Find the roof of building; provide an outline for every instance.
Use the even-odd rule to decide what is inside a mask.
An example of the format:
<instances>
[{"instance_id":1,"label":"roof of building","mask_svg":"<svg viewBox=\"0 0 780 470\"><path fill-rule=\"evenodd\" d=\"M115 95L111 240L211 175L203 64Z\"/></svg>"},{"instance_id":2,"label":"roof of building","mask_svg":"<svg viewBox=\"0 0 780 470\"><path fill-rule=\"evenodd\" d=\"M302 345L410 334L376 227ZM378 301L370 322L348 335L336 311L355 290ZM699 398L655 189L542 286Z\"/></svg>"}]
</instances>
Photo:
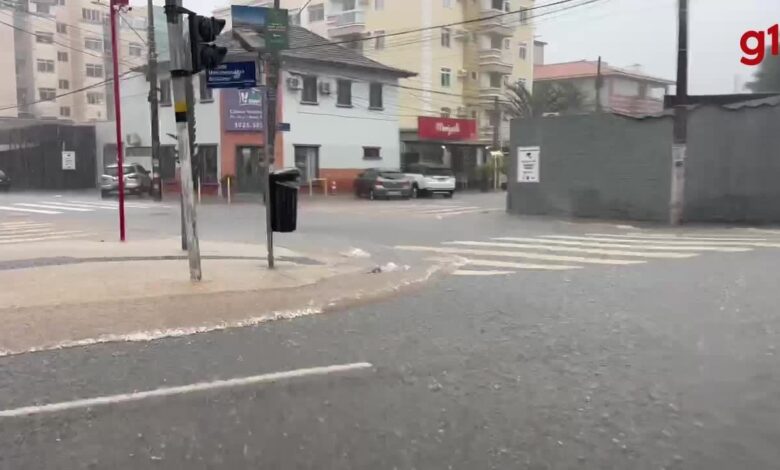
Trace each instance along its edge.
<instances>
[{"instance_id":1,"label":"roof of building","mask_svg":"<svg viewBox=\"0 0 780 470\"><path fill-rule=\"evenodd\" d=\"M582 61L537 65L534 68L534 81L561 80L570 79L595 77L598 73L598 61L580 60ZM667 85L671 85L676 82L673 81L644 74L638 71L610 66L606 62L602 62L602 76L620 76Z\"/></svg>"},{"instance_id":2,"label":"roof of building","mask_svg":"<svg viewBox=\"0 0 780 470\"><path fill-rule=\"evenodd\" d=\"M385 65L344 46L337 44L302 27L291 25L289 31L289 49L281 51L282 60L287 59L315 62L323 64L335 64L392 74L401 77L412 77L416 73ZM265 48L265 41L263 37L254 31L243 28L236 28L221 35L216 42L219 46L228 47L228 60L237 60L257 57L257 53Z\"/></svg>"}]
</instances>

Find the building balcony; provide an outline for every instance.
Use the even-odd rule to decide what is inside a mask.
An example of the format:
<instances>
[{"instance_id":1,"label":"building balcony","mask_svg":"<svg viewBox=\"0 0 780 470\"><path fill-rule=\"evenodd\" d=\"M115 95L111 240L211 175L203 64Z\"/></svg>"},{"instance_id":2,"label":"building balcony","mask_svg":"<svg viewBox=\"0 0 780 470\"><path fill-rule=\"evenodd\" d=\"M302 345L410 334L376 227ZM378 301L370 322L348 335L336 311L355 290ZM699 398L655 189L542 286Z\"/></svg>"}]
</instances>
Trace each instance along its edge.
<instances>
[{"instance_id":1,"label":"building balcony","mask_svg":"<svg viewBox=\"0 0 780 470\"><path fill-rule=\"evenodd\" d=\"M327 19L328 27L328 33L331 38L363 34L366 28L365 23L365 12L362 10L350 10L348 11L343 11L333 15L329 15Z\"/></svg>"},{"instance_id":2,"label":"building balcony","mask_svg":"<svg viewBox=\"0 0 780 470\"><path fill-rule=\"evenodd\" d=\"M491 100L495 97L501 98L503 95L503 91L501 87L481 86L480 85L479 94L480 99L484 99L486 98ZM491 103L489 106L493 105ZM488 104L484 105L487 106Z\"/></svg>"},{"instance_id":3,"label":"building balcony","mask_svg":"<svg viewBox=\"0 0 780 470\"><path fill-rule=\"evenodd\" d=\"M503 11L491 9L482 9L480 12L480 18L484 19L477 23L480 32L491 34L499 35L503 37L508 37L513 35L517 25L516 21L513 21L512 15L505 15L496 17L496 15L500 15L504 13Z\"/></svg>"},{"instance_id":4,"label":"building balcony","mask_svg":"<svg viewBox=\"0 0 780 470\"><path fill-rule=\"evenodd\" d=\"M503 74L512 74L513 65L505 60L503 56L503 51L500 49L481 49L479 52L479 66L482 71L491 72L495 72Z\"/></svg>"}]
</instances>

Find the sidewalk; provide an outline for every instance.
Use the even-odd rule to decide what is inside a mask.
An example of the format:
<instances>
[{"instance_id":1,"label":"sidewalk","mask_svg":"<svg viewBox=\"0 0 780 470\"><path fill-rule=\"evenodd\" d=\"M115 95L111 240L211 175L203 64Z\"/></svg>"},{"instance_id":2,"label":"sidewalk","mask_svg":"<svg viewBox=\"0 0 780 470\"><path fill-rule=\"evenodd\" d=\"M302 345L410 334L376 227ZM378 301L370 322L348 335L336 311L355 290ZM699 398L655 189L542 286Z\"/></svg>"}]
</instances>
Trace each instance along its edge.
<instances>
[{"instance_id":1,"label":"sidewalk","mask_svg":"<svg viewBox=\"0 0 780 470\"><path fill-rule=\"evenodd\" d=\"M390 272L370 273L377 263L373 259L321 253L300 253L276 246L277 270L266 269L265 246L222 242L201 243L203 281L191 283L186 253L179 249L179 238L124 243L74 240L4 246L0 253L0 303L0 356L20 352L110 341L144 340L260 323L271 320L320 313L328 308L393 292L403 286L426 280L434 273L446 267L446 263L432 267L407 267Z\"/></svg>"}]
</instances>

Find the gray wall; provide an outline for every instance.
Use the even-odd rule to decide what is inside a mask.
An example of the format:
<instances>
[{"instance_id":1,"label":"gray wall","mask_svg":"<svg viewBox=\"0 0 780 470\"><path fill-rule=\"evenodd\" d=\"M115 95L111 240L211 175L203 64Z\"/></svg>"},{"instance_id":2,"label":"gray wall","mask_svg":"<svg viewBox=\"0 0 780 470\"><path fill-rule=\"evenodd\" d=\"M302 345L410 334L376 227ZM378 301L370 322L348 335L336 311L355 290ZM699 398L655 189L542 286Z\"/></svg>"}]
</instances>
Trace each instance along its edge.
<instances>
[{"instance_id":1,"label":"gray wall","mask_svg":"<svg viewBox=\"0 0 780 470\"><path fill-rule=\"evenodd\" d=\"M667 221L670 189L672 130L671 116L639 120L608 114L513 120L511 133L512 153L510 160L508 211L520 214L547 214L569 216ZM742 222L757 223L780 222L780 107L771 105L722 107L712 105L694 108L689 115L684 222ZM541 184L517 183L516 146L541 145Z\"/></svg>"},{"instance_id":2,"label":"gray wall","mask_svg":"<svg viewBox=\"0 0 780 470\"><path fill-rule=\"evenodd\" d=\"M760 223L780 221L780 107L770 106L734 110L713 106L707 106L695 110L690 116L688 160L686 170L686 201L684 215L685 221L744 222Z\"/></svg>"},{"instance_id":3,"label":"gray wall","mask_svg":"<svg viewBox=\"0 0 780 470\"><path fill-rule=\"evenodd\" d=\"M668 219L672 125L671 118L636 120L610 114L592 115L550 117L528 120L513 120L511 130L511 152L509 178L508 211L519 214L545 214L580 217L619 218L662 221ZM517 183L516 147L541 145L540 166L541 183Z\"/></svg>"}]
</instances>

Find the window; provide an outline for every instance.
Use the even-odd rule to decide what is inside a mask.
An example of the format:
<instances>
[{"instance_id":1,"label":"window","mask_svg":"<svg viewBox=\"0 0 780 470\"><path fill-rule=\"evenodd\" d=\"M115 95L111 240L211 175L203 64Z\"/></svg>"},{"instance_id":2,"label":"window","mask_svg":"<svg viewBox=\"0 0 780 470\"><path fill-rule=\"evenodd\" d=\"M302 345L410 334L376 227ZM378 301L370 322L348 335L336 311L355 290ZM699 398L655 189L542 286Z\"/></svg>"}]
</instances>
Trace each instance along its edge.
<instances>
[{"instance_id":1,"label":"window","mask_svg":"<svg viewBox=\"0 0 780 470\"><path fill-rule=\"evenodd\" d=\"M528 17L529 19L528 11L530 11L526 8L520 8L519 11L520 22L523 26L524 25L528 24Z\"/></svg>"},{"instance_id":2,"label":"window","mask_svg":"<svg viewBox=\"0 0 780 470\"><path fill-rule=\"evenodd\" d=\"M511 10L511 6L509 1L505 1L504 6L504 8L503 8L505 12L510 12Z\"/></svg>"},{"instance_id":3,"label":"window","mask_svg":"<svg viewBox=\"0 0 780 470\"><path fill-rule=\"evenodd\" d=\"M504 6L504 0L491 0L491 8L495 10L503 10Z\"/></svg>"},{"instance_id":4,"label":"window","mask_svg":"<svg viewBox=\"0 0 780 470\"><path fill-rule=\"evenodd\" d=\"M52 44L53 42L53 33L48 32L36 31L35 34L37 43L46 44Z\"/></svg>"},{"instance_id":5,"label":"window","mask_svg":"<svg viewBox=\"0 0 780 470\"><path fill-rule=\"evenodd\" d=\"M70 117L71 115L71 111L70 107L66 106L62 106L61 108L60 106L60 116L66 117Z\"/></svg>"},{"instance_id":6,"label":"window","mask_svg":"<svg viewBox=\"0 0 780 470\"><path fill-rule=\"evenodd\" d=\"M448 28L442 28L441 31L441 46L443 47L450 48L451 42L451 30Z\"/></svg>"},{"instance_id":7,"label":"window","mask_svg":"<svg viewBox=\"0 0 780 470\"><path fill-rule=\"evenodd\" d=\"M56 23L56 29L57 33L63 34L67 34L67 25L62 23Z\"/></svg>"},{"instance_id":8,"label":"window","mask_svg":"<svg viewBox=\"0 0 780 470\"><path fill-rule=\"evenodd\" d=\"M476 110L472 110L471 113L471 118L473 119L477 119L477 112Z\"/></svg>"},{"instance_id":9,"label":"window","mask_svg":"<svg viewBox=\"0 0 780 470\"><path fill-rule=\"evenodd\" d=\"M375 49L379 50L380 49L384 49L385 45L385 38L384 36L385 32L384 30L380 30L375 32Z\"/></svg>"},{"instance_id":10,"label":"window","mask_svg":"<svg viewBox=\"0 0 780 470\"><path fill-rule=\"evenodd\" d=\"M340 79L337 82L337 106L352 106L352 96L351 98L352 81L348 80Z\"/></svg>"},{"instance_id":11,"label":"window","mask_svg":"<svg viewBox=\"0 0 780 470\"><path fill-rule=\"evenodd\" d=\"M88 38L84 38L84 47L89 50L102 52L104 50L103 43L102 39Z\"/></svg>"},{"instance_id":12,"label":"window","mask_svg":"<svg viewBox=\"0 0 780 470\"><path fill-rule=\"evenodd\" d=\"M207 80L206 73L202 72L199 76L200 102L209 102L213 101L213 90L207 87Z\"/></svg>"},{"instance_id":13,"label":"window","mask_svg":"<svg viewBox=\"0 0 780 470\"><path fill-rule=\"evenodd\" d=\"M143 52L142 47L140 44L135 43L131 43L129 46L129 56L134 57L141 57Z\"/></svg>"},{"instance_id":14,"label":"window","mask_svg":"<svg viewBox=\"0 0 780 470\"><path fill-rule=\"evenodd\" d=\"M162 79L159 83L160 90L159 101L160 106L171 106L171 84L170 79Z\"/></svg>"},{"instance_id":15,"label":"window","mask_svg":"<svg viewBox=\"0 0 780 470\"><path fill-rule=\"evenodd\" d=\"M69 89L69 82L68 80L60 79L59 82L58 87L61 89L65 90Z\"/></svg>"},{"instance_id":16,"label":"window","mask_svg":"<svg viewBox=\"0 0 780 470\"><path fill-rule=\"evenodd\" d=\"M39 88L39 96L40 100L51 101L57 100L56 99L56 90L52 88Z\"/></svg>"},{"instance_id":17,"label":"window","mask_svg":"<svg viewBox=\"0 0 780 470\"><path fill-rule=\"evenodd\" d=\"M495 112L491 110L492 111L486 111L486 114L488 122L490 126L495 126L499 125L500 121L500 113Z\"/></svg>"},{"instance_id":18,"label":"window","mask_svg":"<svg viewBox=\"0 0 780 470\"><path fill-rule=\"evenodd\" d=\"M316 5L311 5L308 7L309 23L314 22L323 21L325 16L324 11L324 4L318 4Z\"/></svg>"},{"instance_id":19,"label":"window","mask_svg":"<svg viewBox=\"0 0 780 470\"><path fill-rule=\"evenodd\" d=\"M519 42L519 58L523 60L526 60L527 56L527 43L523 42Z\"/></svg>"},{"instance_id":20,"label":"window","mask_svg":"<svg viewBox=\"0 0 780 470\"><path fill-rule=\"evenodd\" d=\"M495 36L491 36L490 40L491 42L491 49L498 49L498 50L502 49L503 43L503 41L501 37Z\"/></svg>"},{"instance_id":21,"label":"window","mask_svg":"<svg viewBox=\"0 0 780 470\"><path fill-rule=\"evenodd\" d=\"M384 0L375 0L374 3L374 8L376 11L380 11L384 9Z\"/></svg>"},{"instance_id":22,"label":"window","mask_svg":"<svg viewBox=\"0 0 780 470\"><path fill-rule=\"evenodd\" d=\"M98 105L103 104L104 98L103 94L98 92L87 92L87 100L88 104L94 105Z\"/></svg>"},{"instance_id":23,"label":"window","mask_svg":"<svg viewBox=\"0 0 780 470\"><path fill-rule=\"evenodd\" d=\"M317 93L317 76L303 76L303 85L302 102L312 104L316 104L318 96Z\"/></svg>"},{"instance_id":24,"label":"window","mask_svg":"<svg viewBox=\"0 0 780 470\"><path fill-rule=\"evenodd\" d=\"M46 3L37 3L36 6L36 11L37 13L46 14L50 14L50 5Z\"/></svg>"},{"instance_id":25,"label":"window","mask_svg":"<svg viewBox=\"0 0 780 470\"><path fill-rule=\"evenodd\" d=\"M471 79L473 80L477 80L478 76L476 71L472 71L471 74Z\"/></svg>"},{"instance_id":26,"label":"window","mask_svg":"<svg viewBox=\"0 0 780 470\"><path fill-rule=\"evenodd\" d=\"M440 75L440 82L442 87L447 87L447 88L451 86L451 69L449 68L441 68Z\"/></svg>"},{"instance_id":27,"label":"window","mask_svg":"<svg viewBox=\"0 0 780 470\"><path fill-rule=\"evenodd\" d=\"M508 38L504 40L504 49L508 50L509 49L511 48L511 40Z\"/></svg>"},{"instance_id":28,"label":"window","mask_svg":"<svg viewBox=\"0 0 780 470\"><path fill-rule=\"evenodd\" d=\"M440 112L440 116L444 118L449 118L451 115L451 108L447 107L442 107Z\"/></svg>"},{"instance_id":29,"label":"window","mask_svg":"<svg viewBox=\"0 0 780 470\"><path fill-rule=\"evenodd\" d=\"M86 76L94 78L103 78L103 66L99 64L86 64Z\"/></svg>"},{"instance_id":30,"label":"window","mask_svg":"<svg viewBox=\"0 0 780 470\"><path fill-rule=\"evenodd\" d=\"M369 109L383 109L383 85L380 83L370 83Z\"/></svg>"},{"instance_id":31,"label":"window","mask_svg":"<svg viewBox=\"0 0 780 470\"><path fill-rule=\"evenodd\" d=\"M366 159L381 159L381 148L379 147L363 147L363 158Z\"/></svg>"},{"instance_id":32,"label":"window","mask_svg":"<svg viewBox=\"0 0 780 470\"><path fill-rule=\"evenodd\" d=\"M356 1L354 0L343 0L342 5L343 3L343 11L348 11L355 10L356 8Z\"/></svg>"},{"instance_id":33,"label":"window","mask_svg":"<svg viewBox=\"0 0 780 470\"><path fill-rule=\"evenodd\" d=\"M100 11L86 8L82 8L82 20L86 22L95 23L102 23L102 16Z\"/></svg>"},{"instance_id":34,"label":"window","mask_svg":"<svg viewBox=\"0 0 780 470\"><path fill-rule=\"evenodd\" d=\"M218 183L217 172L218 174L218 158L217 145L198 145L196 153L193 157L193 175L203 183Z\"/></svg>"},{"instance_id":35,"label":"window","mask_svg":"<svg viewBox=\"0 0 780 470\"><path fill-rule=\"evenodd\" d=\"M68 60L68 53L66 52L58 51L57 54L57 60L61 62L67 62Z\"/></svg>"},{"instance_id":36,"label":"window","mask_svg":"<svg viewBox=\"0 0 780 470\"><path fill-rule=\"evenodd\" d=\"M499 73L492 72L494 73L489 73L489 79L490 87L493 88L499 88L501 87L502 79L502 75Z\"/></svg>"},{"instance_id":37,"label":"window","mask_svg":"<svg viewBox=\"0 0 780 470\"><path fill-rule=\"evenodd\" d=\"M37 71L43 73L54 73L55 69L54 61L52 60L41 59L37 59Z\"/></svg>"}]
</instances>

